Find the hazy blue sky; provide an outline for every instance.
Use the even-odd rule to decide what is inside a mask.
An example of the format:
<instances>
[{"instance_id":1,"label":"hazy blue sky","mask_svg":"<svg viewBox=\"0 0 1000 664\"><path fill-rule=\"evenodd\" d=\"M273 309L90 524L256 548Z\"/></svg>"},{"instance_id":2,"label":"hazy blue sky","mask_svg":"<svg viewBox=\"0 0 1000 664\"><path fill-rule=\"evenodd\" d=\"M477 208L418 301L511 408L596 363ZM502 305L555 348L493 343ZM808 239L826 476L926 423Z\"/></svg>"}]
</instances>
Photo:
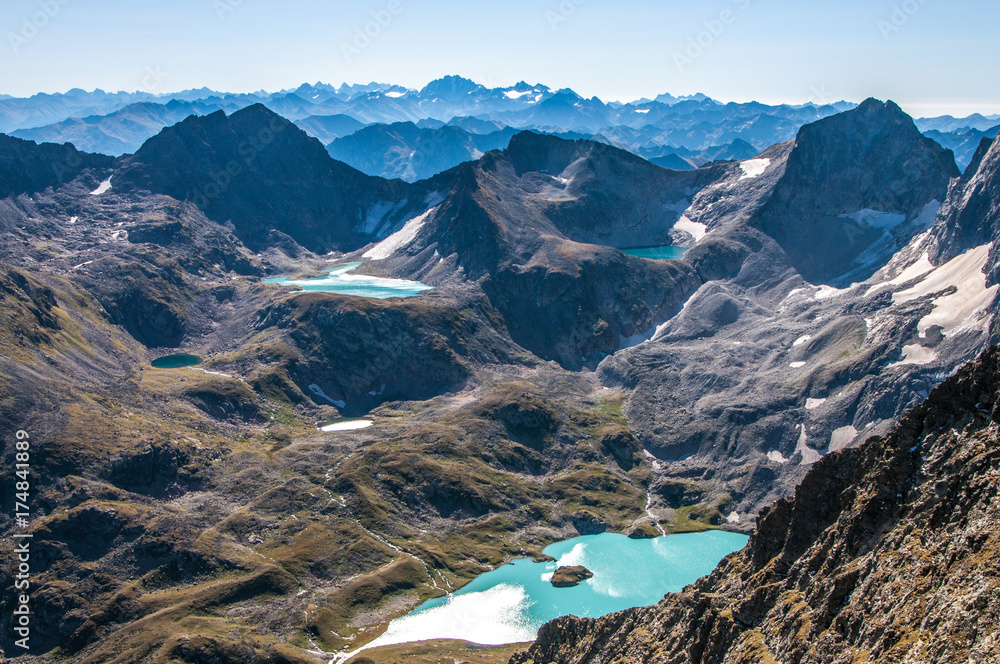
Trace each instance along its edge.
<instances>
[{"instance_id":1,"label":"hazy blue sky","mask_svg":"<svg viewBox=\"0 0 1000 664\"><path fill-rule=\"evenodd\" d=\"M860 100L869 96L894 99L915 115L1000 113L1000 72L995 31L1000 12L997 0L844 0L819 2L788 0L288 0L3 0L0 10L0 92L19 96L79 87L87 89L172 91L204 86L227 91L277 90L308 82L394 82L417 88L444 74L458 74L495 87L523 79L611 100L630 100L667 91L677 95L703 92L721 100L801 103L810 100ZM380 11L389 24L368 30L375 35L368 44L355 38Z\"/></svg>"}]
</instances>

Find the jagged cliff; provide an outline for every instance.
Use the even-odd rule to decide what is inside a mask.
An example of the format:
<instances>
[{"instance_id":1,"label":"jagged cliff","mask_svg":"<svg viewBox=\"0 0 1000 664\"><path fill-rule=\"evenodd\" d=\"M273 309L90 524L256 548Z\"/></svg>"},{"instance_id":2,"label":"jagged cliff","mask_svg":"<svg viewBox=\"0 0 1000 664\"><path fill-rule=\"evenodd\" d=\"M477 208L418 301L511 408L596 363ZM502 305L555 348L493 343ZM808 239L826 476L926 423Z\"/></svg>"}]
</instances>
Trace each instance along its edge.
<instances>
[{"instance_id":1,"label":"jagged cliff","mask_svg":"<svg viewBox=\"0 0 1000 664\"><path fill-rule=\"evenodd\" d=\"M932 392L927 401L907 414L889 435L823 459L809 473L793 498L783 499L762 514L747 548L723 561L713 575L651 607L618 613L598 620L563 618L543 626L531 650L512 659L512 664L684 663L743 664L762 662L809 663L886 662L913 663L984 663L1000 661L1000 542L998 488L1000 477L1000 350L994 348Z\"/></svg>"}]
</instances>

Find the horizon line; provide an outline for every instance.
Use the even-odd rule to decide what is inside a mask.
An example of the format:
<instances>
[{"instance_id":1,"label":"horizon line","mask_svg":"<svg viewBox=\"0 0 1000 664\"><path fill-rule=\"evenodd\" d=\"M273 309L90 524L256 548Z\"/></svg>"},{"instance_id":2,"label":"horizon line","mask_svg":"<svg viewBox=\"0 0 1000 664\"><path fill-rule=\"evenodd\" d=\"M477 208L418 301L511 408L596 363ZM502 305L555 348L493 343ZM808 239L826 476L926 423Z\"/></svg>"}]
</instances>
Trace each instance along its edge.
<instances>
[{"instance_id":1,"label":"horizon line","mask_svg":"<svg viewBox=\"0 0 1000 664\"><path fill-rule=\"evenodd\" d=\"M491 87L459 75L448 75L434 78L420 88L394 83L375 81L333 84L320 81L313 83L306 81L295 86L272 90L261 88L249 91L223 90L203 85L199 87L188 87L166 92L151 91L144 88L109 90L99 87L90 90L78 87L52 92L40 90L24 97L0 91L0 100L27 99L40 95L55 96L65 96L76 90L89 94L103 93L110 95L137 95L144 94L154 99L166 98L185 93L205 90L221 96L241 96L290 94L302 86L328 86L335 89L370 85L403 88L410 92L419 92L429 84L449 78L457 78L471 82L487 90L506 90L520 83L544 87L554 93L567 90L585 99L589 98L568 87L554 88L542 83L529 84L523 79L512 85ZM949 116L958 120L980 114L986 118L1000 120L1000 107L978 103L919 101L899 101L870 94L866 99L873 98L883 101L892 101L917 120ZM702 92L676 95L670 92L662 92L651 98L645 96L629 100L604 98L598 95L591 96L605 104L635 105L645 103L656 103L656 97L668 95L684 102L701 96L720 105L758 103L769 106L812 107L832 106L843 103L859 105L865 100L821 100L809 99L799 102L758 99L724 100ZM906 109L925 109L925 114L919 114ZM967 115L955 115L956 109L964 109Z\"/></svg>"}]
</instances>

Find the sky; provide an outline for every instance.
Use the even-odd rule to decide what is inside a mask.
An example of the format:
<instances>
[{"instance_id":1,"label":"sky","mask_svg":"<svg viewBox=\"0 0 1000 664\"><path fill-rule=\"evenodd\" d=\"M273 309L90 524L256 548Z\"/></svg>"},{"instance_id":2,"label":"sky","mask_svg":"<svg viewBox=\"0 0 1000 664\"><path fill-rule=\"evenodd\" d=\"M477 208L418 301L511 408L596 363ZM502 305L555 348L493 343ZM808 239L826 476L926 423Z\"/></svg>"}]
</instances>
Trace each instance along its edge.
<instances>
[{"instance_id":1,"label":"sky","mask_svg":"<svg viewBox=\"0 0 1000 664\"><path fill-rule=\"evenodd\" d=\"M458 74L493 88L525 80L611 101L702 92L718 100L788 103L893 99L914 116L1000 114L1000 76L994 32L1000 10L997 0L840 0L833 2L791 0L5 0L0 5L0 94L23 96L72 88L162 92L204 87L227 92L276 91L308 82L343 83L387 82L418 88L443 75Z\"/></svg>"}]
</instances>

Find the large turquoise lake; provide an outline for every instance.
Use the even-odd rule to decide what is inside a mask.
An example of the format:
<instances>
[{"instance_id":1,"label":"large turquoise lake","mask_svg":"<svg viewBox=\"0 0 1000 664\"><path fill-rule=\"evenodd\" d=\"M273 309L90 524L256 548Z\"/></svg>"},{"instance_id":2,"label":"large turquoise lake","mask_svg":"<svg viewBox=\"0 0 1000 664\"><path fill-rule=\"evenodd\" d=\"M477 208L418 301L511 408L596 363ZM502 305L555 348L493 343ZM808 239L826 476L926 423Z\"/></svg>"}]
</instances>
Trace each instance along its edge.
<instances>
[{"instance_id":1,"label":"large turquoise lake","mask_svg":"<svg viewBox=\"0 0 1000 664\"><path fill-rule=\"evenodd\" d=\"M425 291L433 289L432 287L416 281L383 278L365 275L351 274L362 263L354 262L335 267L324 276L315 279L293 280L282 277L265 279L265 283L269 283L300 288L304 292L315 292L332 293L380 299L414 297Z\"/></svg>"},{"instance_id":2,"label":"large turquoise lake","mask_svg":"<svg viewBox=\"0 0 1000 664\"><path fill-rule=\"evenodd\" d=\"M621 251L627 255L656 260L677 260L683 258L688 249L676 246L655 246L653 247L646 247L627 249Z\"/></svg>"},{"instance_id":3,"label":"large turquoise lake","mask_svg":"<svg viewBox=\"0 0 1000 664\"><path fill-rule=\"evenodd\" d=\"M548 563L519 560L482 575L453 594L425 602L411 613L392 622L386 633L365 648L432 639L459 639L487 645L533 641L539 627L547 621L562 616L598 617L629 608L656 604L668 593L681 591L683 587L712 572L721 559L746 545L748 536L720 531L710 531L705 533L672 535L649 540L634 540L617 533L581 537L551 545L543 551L558 560ZM574 588L554 588L549 581L558 565L585 565L595 576Z\"/></svg>"}]
</instances>

